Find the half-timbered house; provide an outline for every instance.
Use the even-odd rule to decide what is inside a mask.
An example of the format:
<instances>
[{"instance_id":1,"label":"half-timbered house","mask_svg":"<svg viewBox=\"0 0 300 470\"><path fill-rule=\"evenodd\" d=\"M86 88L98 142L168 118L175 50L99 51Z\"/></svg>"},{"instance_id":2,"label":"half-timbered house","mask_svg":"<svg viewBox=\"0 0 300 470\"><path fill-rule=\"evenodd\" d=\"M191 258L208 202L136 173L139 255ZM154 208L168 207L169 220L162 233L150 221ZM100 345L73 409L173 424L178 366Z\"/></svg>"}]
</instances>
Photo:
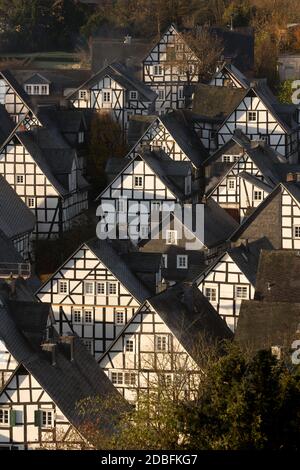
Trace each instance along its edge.
<instances>
[{"instance_id":1,"label":"half-timbered house","mask_svg":"<svg viewBox=\"0 0 300 470\"><path fill-rule=\"evenodd\" d=\"M22 200L11 186L1 174L0 177L0 229L13 244L24 260L29 260L31 255L31 238L36 222L35 218L31 211Z\"/></svg>"},{"instance_id":2,"label":"half-timbered house","mask_svg":"<svg viewBox=\"0 0 300 470\"><path fill-rule=\"evenodd\" d=\"M198 362L201 357L201 343L203 339L216 341L231 338L231 333L226 324L218 315L212 306L195 286L180 284L170 288L146 301L99 360L99 365L103 369L119 392L130 402L135 402L140 394L156 386L171 387L173 391L182 392L183 396L189 397L197 387L200 371ZM180 383L180 390L176 389Z\"/></svg>"},{"instance_id":3,"label":"half-timbered house","mask_svg":"<svg viewBox=\"0 0 300 470\"><path fill-rule=\"evenodd\" d=\"M67 97L72 105L77 108L92 109L102 114L108 114L119 123L123 131L126 132L128 127L128 123L131 116L136 115L146 115L151 114L154 110L154 103L157 95L148 87L128 73L126 69L122 64L114 63L106 66L84 83Z\"/></svg>"},{"instance_id":4,"label":"half-timbered house","mask_svg":"<svg viewBox=\"0 0 300 470\"><path fill-rule=\"evenodd\" d=\"M0 448L25 450L38 449L63 449L86 448L90 446L80 431L80 426L84 418L80 415L77 405L83 399L93 397L108 398L116 393L115 389L93 358L85 349L78 337L73 336L59 337L55 333L46 341L33 343L33 338L21 329L10 314L8 306L5 301L1 301L0 309L1 315L0 336L5 348L11 356L11 363L18 364L0 391ZM107 432L111 429L108 416L103 416L100 423Z\"/></svg>"},{"instance_id":5,"label":"half-timbered house","mask_svg":"<svg viewBox=\"0 0 300 470\"><path fill-rule=\"evenodd\" d=\"M201 204L186 206L181 211L177 210L173 213L166 213L162 212L161 216L151 224L151 236L140 240L138 244L139 250L143 252L162 254L163 259L162 280L161 289L177 282L194 278L202 272L207 264L219 256L226 248L228 239L238 226L237 222L223 209L214 200L210 199Z\"/></svg>"},{"instance_id":6,"label":"half-timbered house","mask_svg":"<svg viewBox=\"0 0 300 470\"><path fill-rule=\"evenodd\" d=\"M199 288L219 314L226 322L229 327L234 331L237 325L241 304L244 299L254 299L256 278L261 250L266 249L271 249L272 245L264 238L255 242L243 244L237 247L228 250L224 253L215 261L207 267L205 271L201 273L196 282Z\"/></svg>"},{"instance_id":7,"label":"half-timbered house","mask_svg":"<svg viewBox=\"0 0 300 470\"><path fill-rule=\"evenodd\" d=\"M3 105L13 121L17 124L22 123L23 128L29 129L33 126L39 126L41 125L33 109L28 95L14 77L9 70L2 70L0 73L0 104Z\"/></svg>"},{"instance_id":8,"label":"half-timbered house","mask_svg":"<svg viewBox=\"0 0 300 470\"><path fill-rule=\"evenodd\" d=\"M97 228L99 233L103 232L109 233L116 230L116 225L130 231L129 235L131 239L147 238L149 231L149 217L153 211L158 213L164 208L169 207L170 211L174 210L175 204L190 200L192 196L192 171L191 164L187 161L174 161L162 151L145 151L137 156L127 164L117 176L98 197L100 204L97 210L97 214L100 218ZM136 217L139 212L141 217Z\"/></svg>"},{"instance_id":9,"label":"half-timbered house","mask_svg":"<svg viewBox=\"0 0 300 470\"><path fill-rule=\"evenodd\" d=\"M103 353L133 315L145 299L151 295L151 285L144 268L138 266L137 270L143 274L140 279L129 267L135 268L138 260L132 260L129 253L124 253L125 257L121 255L119 245L115 249L112 241L95 239L82 245L51 277L36 293L38 299L43 302L51 302L59 334L64 334L72 330L81 337L89 351L97 357ZM155 271L157 269L155 284L158 285L160 281L160 267L152 263L149 270ZM139 262L142 266L144 262L141 256ZM145 263L150 263L146 255ZM149 287L145 287L144 281Z\"/></svg>"},{"instance_id":10,"label":"half-timbered house","mask_svg":"<svg viewBox=\"0 0 300 470\"><path fill-rule=\"evenodd\" d=\"M214 86L241 88L247 89L249 87L250 83L244 74L236 67L232 63L228 62L223 62L222 64L218 65L215 74L209 83L209 85Z\"/></svg>"},{"instance_id":11,"label":"half-timbered house","mask_svg":"<svg viewBox=\"0 0 300 470\"><path fill-rule=\"evenodd\" d=\"M179 161L190 161L193 167L200 168L204 160L208 157L208 153L199 138L195 132L187 114L182 111L174 111L160 117L153 117L151 123L141 119L138 117L130 121L128 136L128 140L131 138L134 142L133 146L127 156L129 158L133 158L145 148L152 150L162 149L172 160Z\"/></svg>"},{"instance_id":12,"label":"half-timbered house","mask_svg":"<svg viewBox=\"0 0 300 470\"><path fill-rule=\"evenodd\" d=\"M199 60L173 23L165 32L157 43L151 49L143 61L143 80L157 95L156 106L156 110L159 114L163 114L169 110L183 108L185 104L185 95L184 88L187 83L199 82L198 71ZM188 70L181 64L188 63Z\"/></svg>"},{"instance_id":13,"label":"half-timbered house","mask_svg":"<svg viewBox=\"0 0 300 470\"><path fill-rule=\"evenodd\" d=\"M231 140L205 161L207 181L206 192L207 198L211 197L222 207L229 211L238 220L242 220L253 208L257 207L282 179L285 171L288 171L289 165L283 163L284 159L263 141L250 141L243 135L241 131L237 130Z\"/></svg>"},{"instance_id":14,"label":"half-timbered house","mask_svg":"<svg viewBox=\"0 0 300 470\"><path fill-rule=\"evenodd\" d=\"M67 145L58 132L54 132L53 129L36 128L31 131L18 132L8 138L0 151L0 173L29 207L35 216L36 222L34 233L35 237L46 238L56 237L64 231L69 229L73 220L87 208L87 195L88 185L82 176L77 159L76 152Z\"/></svg>"},{"instance_id":15,"label":"half-timbered house","mask_svg":"<svg viewBox=\"0 0 300 470\"><path fill-rule=\"evenodd\" d=\"M271 243L275 249L300 249L300 187L296 180L297 175L287 175L287 179L295 177L295 180L279 184L266 198L243 222L230 239L234 244L242 242L246 240L253 241L265 236Z\"/></svg>"},{"instance_id":16,"label":"half-timbered house","mask_svg":"<svg viewBox=\"0 0 300 470\"><path fill-rule=\"evenodd\" d=\"M251 140L264 140L276 151L292 163L296 163L298 155L298 132L299 126L297 108L293 105L280 104L262 79L251 83L249 88L245 89L241 88L215 87L198 84L195 89L193 109L196 114L201 114L197 125L202 133L209 124L209 120L201 118L202 114L214 119L218 118L219 122L213 130L213 140L210 144L210 150L221 147L230 140L237 128L241 129ZM207 140L202 142L208 148Z\"/></svg>"}]
</instances>

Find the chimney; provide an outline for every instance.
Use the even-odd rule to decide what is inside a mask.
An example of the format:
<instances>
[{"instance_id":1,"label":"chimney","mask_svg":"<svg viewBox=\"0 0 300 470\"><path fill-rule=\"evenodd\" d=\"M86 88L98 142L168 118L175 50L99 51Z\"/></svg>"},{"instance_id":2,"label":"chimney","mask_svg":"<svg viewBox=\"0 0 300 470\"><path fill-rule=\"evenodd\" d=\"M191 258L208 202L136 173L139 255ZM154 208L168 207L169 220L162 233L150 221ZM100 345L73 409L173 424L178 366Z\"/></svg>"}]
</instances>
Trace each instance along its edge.
<instances>
[{"instance_id":1,"label":"chimney","mask_svg":"<svg viewBox=\"0 0 300 470\"><path fill-rule=\"evenodd\" d=\"M71 334L66 334L68 335L61 336L60 339L60 343L66 346L66 347L68 351L70 361L73 362L74 360L74 342L75 336Z\"/></svg>"},{"instance_id":2,"label":"chimney","mask_svg":"<svg viewBox=\"0 0 300 470\"><path fill-rule=\"evenodd\" d=\"M41 347L44 352L48 353L48 354L51 358L51 362L52 366L56 366L56 343L44 342L46 343L42 343Z\"/></svg>"},{"instance_id":3,"label":"chimney","mask_svg":"<svg viewBox=\"0 0 300 470\"><path fill-rule=\"evenodd\" d=\"M286 178L286 182L291 182L295 181L296 178L295 177L296 175L290 172L288 174L287 172Z\"/></svg>"}]
</instances>

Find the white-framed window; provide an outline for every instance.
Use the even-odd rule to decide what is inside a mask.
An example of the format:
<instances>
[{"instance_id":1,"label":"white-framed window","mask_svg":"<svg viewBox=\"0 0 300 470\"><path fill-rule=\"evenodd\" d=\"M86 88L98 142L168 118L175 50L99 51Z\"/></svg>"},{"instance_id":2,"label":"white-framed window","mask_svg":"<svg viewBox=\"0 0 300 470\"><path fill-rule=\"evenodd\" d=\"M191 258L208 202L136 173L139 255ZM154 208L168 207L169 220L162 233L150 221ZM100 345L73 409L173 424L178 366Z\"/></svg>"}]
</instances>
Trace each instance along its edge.
<instances>
[{"instance_id":1,"label":"white-framed window","mask_svg":"<svg viewBox=\"0 0 300 470\"><path fill-rule=\"evenodd\" d=\"M116 311L115 314L115 324L118 325L124 325L125 323L125 316L124 312L118 311Z\"/></svg>"},{"instance_id":2,"label":"white-framed window","mask_svg":"<svg viewBox=\"0 0 300 470\"><path fill-rule=\"evenodd\" d=\"M111 91L103 90L102 93L103 99L103 103L111 103Z\"/></svg>"},{"instance_id":3,"label":"white-framed window","mask_svg":"<svg viewBox=\"0 0 300 470\"><path fill-rule=\"evenodd\" d=\"M126 339L125 344L125 351L128 352L134 352L134 340L130 339Z\"/></svg>"},{"instance_id":4,"label":"white-framed window","mask_svg":"<svg viewBox=\"0 0 300 470\"><path fill-rule=\"evenodd\" d=\"M47 95L48 93L48 86L46 85L41 85L41 94L43 95Z\"/></svg>"},{"instance_id":5,"label":"white-framed window","mask_svg":"<svg viewBox=\"0 0 300 470\"><path fill-rule=\"evenodd\" d=\"M131 90L129 93L129 99L132 100L137 100L138 98L138 92L134 90Z\"/></svg>"},{"instance_id":6,"label":"white-framed window","mask_svg":"<svg viewBox=\"0 0 300 470\"><path fill-rule=\"evenodd\" d=\"M232 156L230 155L223 155L222 160L224 163L230 163L232 160Z\"/></svg>"},{"instance_id":7,"label":"white-framed window","mask_svg":"<svg viewBox=\"0 0 300 470\"><path fill-rule=\"evenodd\" d=\"M94 295L94 282L92 281L84 281L84 295Z\"/></svg>"},{"instance_id":8,"label":"white-framed window","mask_svg":"<svg viewBox=\"0 0 300 470\"><path fill-rule=\"evenodd\" d=\"M20 174L16 174L15 177L15 184L24 184L25 180L25 179L24 175Z\"/></svg>"},{"instance_id":9,"label":"white-framed window","mask_svg":"<svg viewBox=\"0 0 300 470\"><path fill-rule=\"evenodd\" d=\"M188 66L188 70L189 74L194 74L196 69L195 65L193 64L189 64Z\"/></svg>"},{"instance_id":10,"label":"white-framed window","mask_svg":"<svg viewBox=\"0 0 300 470\"><path fill-rule=\"evenodd\" d=\"M30 208L35 208L35 198L33 197L27 197L27 206Z\"/></svg>"},{"instance_id":11,"label":"white-framed window","mask_svg":"<svg viewBox=\"0 0 300 470\"><path fill-rule=\"evenodd\" d=\"M251 122L256 122L257 120L257 112L255 111L248 111L247 115L248 117L248 121Z\"/></svg>"},{"instance_id":12,"label":"white-framed window","mask_svg":"<svg viewBox=\"0 0 300 470\"><path fill-rule=\"evenodd\" d=\"M162 257L162 259L163 267L166 268L168 267L168 256L167 254L163 254Z\"/></svg>"},{"instance_id":13,"label":"white-framed window","mask_svg":"<svg viewBox=\"0 0 300 470\"><path fill-rule=\"evenodd\" d=\"M82 131L81 130L78 134L78 143L83 143L84 141L84 132Z\"/></svg>"},{"instance_id":14,"label":"white-framed window","mask_svg":"<svg viewBox=\"0 0 300 470\"><path fill-rule=\"evenodd\" d=\"M27 94L31 95L32 93L32 86L30 85L25 85L25 90L27 93Z\"/></svg>"},{"instance_id":15,"label":"white-framed window","mask_svg":"<svg viewBox=\"0 0 300 470\"><path fill-rule=\"evenodd\" d=\"M80 100L84 100L87 101L88 97L88 90L81 89L83 90L79 90L79 98Z\"/></svg>"},{"instance_id":16,"label":"white-framed window","mask_svg":"<svg viewBox=\"0 0 300 470\"><path fill-rule=\"evenodd\" d=\"M205 292L204 292L207 299L211 302L217 302L217 287L210 286L206 286L208 287L205 287Z\"/></svg>"},{"instance_id":17,"label":"white-framed window","mask_svg":"<svg viewBox=\"0 0 300 470\"><path fill-rule=\"evenodd\" d=\"M93 354L93 340L91 339L83 339L83 343L87 351L91 354Z\"/></svg>"},{"instance_id":18,"label":"white-framed window","mask_svg":"<svg viewBox=\"0 0 300 470\"><path fill-rule=\"evenodd\" d=\"M117 295L117 283L115 282L108 282L107 287L107 291L108 295Z\"/></svg>"},{"instance_id":19,"label":"white-framed window","mask_svg":"<svg viewBox=\"0 0 300 470\"><path fill-rule=\"evenodd\" d=\"M177 231L175 230L166 230L166 244L170 245L174 245L177 244Z\"/></svg>"},{"instance_id":20,"label":"white-framed window","mask_svg":"<svg viewBox=\"0 0 300 470\"><path fill-rule=\"evenodd\" d=\"M188 255L177 255L177 268L182 269L187 269L188 267Z\"/></svg>"},{"instance_id":21,"label":"white-framed window","mask_svg":"<svg viewBox=\"0 0 300 470\"><path fill-rule=\"evenodd\" d=\"M233 158L233 162L235 162L239 161L240 157L240 155L234 155Z\"/></svg>"},{"instance_id":22,"label":"white-framed window","mask_svg":"<svg viewBox=\"0 0 300 470\"><path fill-rule=\"evenodd\" d=\"M54 426L54 414L53 410L41 410L41 427L44 428L53 428Z\"/></svg>"},{"instance_id":23,"label":"white-framed window","mask_svg":"<svg viewBox=\"0 0 300 470\"><path fill-rule=\"evenodd\" d=\"M114 385L122 385L123 383L123 373L121 372L111 372L111 380Z\"/></svg>"},{"instance_id":24,"label":"white-framed window","mask_svg":"<svg viewBox=\"0 0 300 470\"><path fill-rule=\"evenodd\" d=\"M134 188L143 188L143 176L134 176Z\"/></svg>"},{"instance_id":25,"label":"white-framed window","mask_svg":"<svg viewBox=\"0 0 300 470\"><path fill-rule=\"evenodd\" d=\"M293 228L293 238L298 239L300 239L300 225L294 225Z\"/></svg>"},{"instance_id":26,"label":"white-framed window","mask_svg":"<svg viewBox=\"0 0 300 470\"><path fill-rule=\"evenodd\" d=\"M73 312L73 323L81 324L82 320L82 313L81 309L74 309Z\"/></svg>"},{"instance_id":27,"label":"white-framed window","mask_svg":"<svg viewBox=\"0 0 300 470\"><path fill-rule=\"evenodd\" d=\"M125 372L124 377L124 381L125 385L136 385L136 374L131 372Z\"/></svg>"},{"instance_id":28,"label":"white-framed window","mask_svg":"<svg viewBox=\"0 0 300 470\"><path fill-rule=\"evenodd\" d=\"M231 191L234 190L236 190L236 179L234 178L228 178L227 181L227 189Z\"/></svg>"},{"instance_id":29,"label":"white-framed window","mask_svg":"<svg viewBox=\"0 0 300 470\"><path fill-rule=\"evenodd\" d=\"M184 89L182 86L180 89L179 87L178 94L178 99L184 99Z\"/></svg>"},{"instance_id":30,"label":"white-framed window","mask_svg":"<svg viewBox=\"0 0 300 470\"><path fill-rule=\"evenodd\" d=\"M93 322L93 311L91 310L84 310L84 323L88 323L89 324Z\"/></svg>"},{"instance_id":31,"label":"white-framed window","mask_svg":"<svg viewBox=\"0 0 300 470\"><path fill-rule=\"evenodd\" d=\"M39 95L39 86L37 85L33 85L33 94L35 95Z\"/></svg>"},{"instance_id":32,"label":"white-framed window","mask_svg":"<svg viewBox=\"0 0 300 470\"><path fill-rule=\"evenodd\" d=\"M262 201L263 197L263 192L260 190L254 190L253 197L254 201Z\"/></svg>"},{"instance_id":33,"label":"white-framed window","mask_svg":"<svg viewBox=\"0 0 300 470\"><path fill-rule=\"evenodd\" d=\"M106 284L105 282L97 282L96 285L96 294L99 295L105 295L106 289L105 290Z\"/></svg>"},{"instance_id":34,"label":"white-framed window","mask_svg":"<svg viewBox=\"0 0 300 470\"><path fill-rule=\"evenodd\" d=\"M58 293L61 294L67 294L69 290L69 284L67 280L59 280L58 283Z\"/></svg>"},{"instance_id":35,"label":"white-framed window","mask_svg":"<svg viewBox=\"0 0 300 470\"><path fill-rule=\"evenodd\" d=\"M0 408L0 425L3 426L9 426L10 424L10 412L9 408Z\"/></svg>"},{"instance_id":36,"label":"white-framed window","mask_svg":"<svg viewBox=\"0 0 300 470\"><path fill-rule=\"evenodd\" d=\"M155 338L155 350L157 351L164 352L168 351L168 337L165 335L156 335Z\"/></svg>"},{"instance_id":37,"label":"white-framed window","mask_svg":"<svg viewBox=\"0 0 300 470\"><path fill-rule=\"evenodd\" d=\"M235 298L238 299L248 299L248 286L244 286L238 285L236 286L235 287Z\"/></svg>"},{"instance_id":38,"label":"white-framed window","mask_svg":"<svg viewBox=\"0 0 300 470\"><path fill-rule=\"evenodd\" d=\"M162 76L163 74L163 66L161 65L154 65L153 68L153 75L156 76Z\"/></svg>"},{"instance_id":39,"label":"white-framed window","mask_svg":"<svg viewBox=\"0 0 300 470\"><path fill-rule=\"evenodd\" d=\"M165 99L165 89L163 88L159 88L157 91L158 98L156 99L159 101L164 101Z\"/></svg>"}]
</instances>

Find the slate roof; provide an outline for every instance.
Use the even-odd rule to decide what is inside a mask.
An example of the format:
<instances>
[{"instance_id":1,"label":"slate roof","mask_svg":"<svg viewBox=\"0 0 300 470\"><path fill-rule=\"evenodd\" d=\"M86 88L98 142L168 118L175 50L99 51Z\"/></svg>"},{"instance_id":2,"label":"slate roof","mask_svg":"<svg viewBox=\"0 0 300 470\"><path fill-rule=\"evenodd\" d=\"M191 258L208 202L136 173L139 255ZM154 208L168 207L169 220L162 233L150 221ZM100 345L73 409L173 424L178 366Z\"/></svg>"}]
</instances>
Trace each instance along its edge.
<instances>
[{"instance_id":1,"label":"slate roof","mask_svg":"<svg viewBox=\"0 0 300 470\"><path fill-rule=\"evenodd\" d=\"M22 234L33 231L35 224L35 218L31 210L26 205L2 175L0 175L0 230L2 230L8 238L12 239Z\"/></svg>"},{"instance_id":2,"label":"slate roof","mask_svg":"<svg viewBox=\"0 0 300 470\"><path fill-rule=\"evenodd\" d=\"M10 135L11 135L15 128L15 126L13 122L5 108L1 103L0 106L0 149L4 143Z\"/></svg>"},{"instance_id":3,"label":"slate roof","mask_svg":"<svg viewBox=\"0 0 300 470\"><path fill-rule=\"evenodd\" d=\"M118 393L106 375L99 367L95 360L87 351L80 339L76 335L74 338L74 360L70 362L70 355L58 337L54 336L56 347L56 365L52 365L47 352L33 344L19 328L10 313L12 306L2 301L2 305L0 305L0 334L5 343L7 348L20 365L13 375L10 380L23 368L27 370L38 382L64 414L71 424L78 426L82 420L82 418L76 409L76 404L81 400L85 398L97 396L104 398L110 396L117 396ZM1 390L4 391L6 386ZM119 398L122 402L120 395Z\"/></svg>"},{"instance_id":4,"label":"slate roof","mask_svg":"<svg viewBox=\"0 0 300 470\"><path fill-rule=\"evenodd\" d=\"M228 116L229 116L245 96L245 90L238 88L221 87L208 85L200 83L194 86L194 96L192 108L193 112L208 119L217 119L220 123Z\"/></svg>"},{"instance_id":5,"label":"slate roof","mask_svg":"<svg viewBox=\"0 0 300 470\"><path fill-rule=\"evenodd\" d=\"M240 244L239 246L231 248L224 252L211 264L197 277L197 283L202 282L202 279L207 276L207 274L213 270L226 254L228 254L241 271L253 286L255 286L260 256L263 250L272 250L272 245L266 238L262 238L258 240L251 243L245 244Z\"/></svg>"},{"instance_id":6,"label":"slate roof","mask_svg":"<svg viewBox=\"0 0 300 470\"><path fill-rule=\"evenodd\" d=\"M239 318L235 335L235 341L248 349L253 350L269 349L273 346L285 347L290 351L292 343L295 339L299 339L300 311L300 303L293 302L289 302L288 307L286 302L275 302L250 300L250 301L243 300L239 314Z\"/></svg>"},{"instance_id":7,"label":"slate roof","mask_svg":"<svg viewBox=\"0 0 300 470\"><path fill-rule=\"evenodd\" d=\"M256 177L251 174L245 171L238 173L238 177L261 189L267 193L269 193L273 190L274 186L271 186L263 182L260 178Z\"/></svg>"},{"instance_id":8,"label":"slate roof","mask_svg":"<svg viewBox=\"0 0 300 470\"><path fill-rule=\"evenodd\" d=\"M230 236L237 228L239 226L237 222L221 207L210 197L204 205L204 245L208 248L212 248L227 240Z\"/></svg>"},{"instance_id":9,"label":"slate roof","mask_svg":"<svg viewBox=\"0 0 300 470\"><path fill-rule=\"evenodd\" d=\"M3 267L4 267L3 263L20 263L24 262L23 258L21 256L14 246L13 243L5 234L1 229L1 211L0 213L0 262ZM0 184L0 189L1 187L1 182Z\"/></svg>"},{"instance_id":10,"label":"slate roof","mask_svg":"<svg viewBox=\"0 0 300 470\"><path fill-rule=\"evenodd\" d=\"M218 314L206 298L196 286L182 283L168 289L148 300L149 304L153 307L181 344L190 355L196 359L197 343L202 334L208 339L215 340L232 339L232 334L225 322Z\"/></svg>"},{"instance_id":11,"label":"slate roof","mask_svg":"<svg viewBox=\"0 0 300 470\"><path fill-rule=\"evenodd\" d=\"M201 141L193 130L189 121L188 114L181 110L179 110L166 114L160 118L161 121L184 153L188 158L196 167L200 167L205 159L208 157L208 153Z\"/></svg>"},{"instance_id":12,"label":"slate roof","mask_svg":"<svg viewBox=\"0 0 300 470\"><path fill-rule=\"evenodd\" d=\"M77 91L83 88L91 88L95 84L102 78L108 75L109 76L127 90L137 90L142 96L146 101L153 102L157 96L155 92L151 90L151 88L145 85L139 80L132 76L128 70L121 64L115 62L103 68L95 74L89 79L85 82L76 90L67 96L68 99L72 99L75 95Z\"/></svg>"},{"instance_id":13,"label":"slate roof","mask_svg":"<svg viewBox=\"0 0 300 470\"><path fill-rule=\"evenodd\" d=\"M244 88L248 88L250 84L250 82L244 74L233 64L225 61L219 68L215 75L222 71L226 72L236 80L238 81L240 85Z\"/></svg>"},{"instance_id":14,"label":"slate roof","mask_svg":"<svg viewBox=\"0 0 300 470\"><path fill-rule=\"evenodd\" d=\"M130 293L133 297L141 303L151 295L148 289L139 279L130 268L128 264L113 246L112 242L109 240L101 240L96 238L92 240L85 243L85 244L95 255L121 283Z\"/></svg>"},{"instance_id":15,"label":"slate roof","mask_svg":"<svg viewBox=\"0 0 300 470\"><path fill-rule=\"evenodd\" d=\"M39 73L34 73L23 82L25 84L39 85L40 84L44 85L45 84L49 84L52 82Z\"/></svg>"},{"instance_id":16,"label":"slate roof","mask_svg":"<svg viewBox=\"0 0 300 470\"><path fill-rule=\"evenodd\" d=\"M63 133L78 133L82 125L86 128L84 112L82 110L74 108L70 109L62 108L58 109L57 107L53 106L43 106L38 109L37 115L39 119L42 124L48 127L56 127Z\"/></svg>"},{"instance_id":17,"label":"slate roof","mask_svg":"<svg viewBox=\"0 0 300 470\"><path fill-rule=\"evenodd\" d=\"M258 270L255 297L258 300L262 300L270 302L295 302L300 304L300 252L296 250L276 250L272 251L262 251Z\"/></svg>"},{"instance_id":18,"label":"slate roof","mask_svg":"<svg viewBox=\"0 0 300 470\"><path fill-rule=\"evenodd\" d=\"M36 128L31 131L19 132L16 135L46 176L62 197L69 193L69 178L76 153L66 142L62 137L58 130L54 128ZM81 175L78 179L78 189L85 188L89 185Z\"/></svg>"}]
</instances>

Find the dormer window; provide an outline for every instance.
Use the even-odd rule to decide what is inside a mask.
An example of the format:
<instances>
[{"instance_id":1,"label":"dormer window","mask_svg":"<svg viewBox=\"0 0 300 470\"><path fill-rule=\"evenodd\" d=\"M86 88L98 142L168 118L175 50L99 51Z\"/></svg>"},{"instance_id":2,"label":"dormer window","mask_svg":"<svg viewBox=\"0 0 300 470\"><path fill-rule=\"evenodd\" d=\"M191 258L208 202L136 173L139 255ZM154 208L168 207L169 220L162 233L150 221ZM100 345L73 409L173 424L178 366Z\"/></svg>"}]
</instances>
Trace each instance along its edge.
<instances>
[{"instance_id":1,"label":"dormer window","mask_svg":"<svg viewBox=\"0 0 300 470\"><path fill-rule=\"evenodd\" d=\"M139 189L143 188L143 176L134 176L134 188Z\"/></svg>"},{"instance_id":2,"label":"dormer window","mask_svg":"<svg viewBox=\"0 0 300 470\"><path fill-rule=\"evenodd\" d=\"M130 100L137 100L138 98L138 92L134 90L132 90L129 92L129 96Z\"/></svg>"},{"instance_id":3,"label":"dormer window","mask_svg":"<svg viewBox=\"0 0 300 470\"><path fill-rule=\"evenodd\" d=\"M249 111L248 114L248 121L251 122L256 122L257 120L257 112L255 111Z\"/></svg>"}]
</instances>

